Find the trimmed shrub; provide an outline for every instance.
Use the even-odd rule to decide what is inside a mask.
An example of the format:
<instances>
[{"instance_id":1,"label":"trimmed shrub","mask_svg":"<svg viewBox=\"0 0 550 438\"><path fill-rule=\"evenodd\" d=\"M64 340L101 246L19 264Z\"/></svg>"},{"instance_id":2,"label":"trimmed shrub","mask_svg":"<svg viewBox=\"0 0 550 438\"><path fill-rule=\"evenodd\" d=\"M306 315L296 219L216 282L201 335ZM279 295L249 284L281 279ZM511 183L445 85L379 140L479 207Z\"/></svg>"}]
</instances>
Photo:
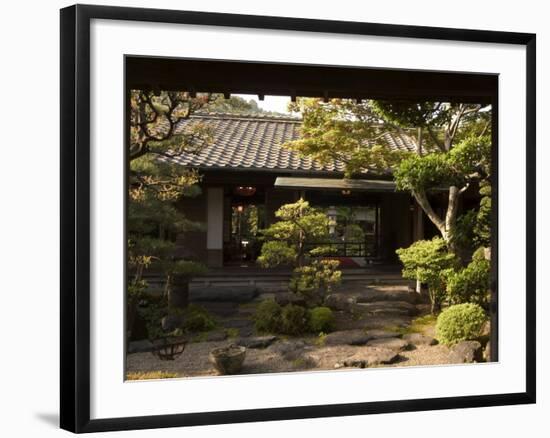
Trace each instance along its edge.
<instances>
[{"instance_id":1,"label":"trimmed shrub","mask_svg":"<svg viewBox=\"0 0 550 438\"><path fill-rule=\"evenodd\" d=\"M314 304L319 304L323 303L326 296L331 293L334 286L338 285L341 281L341 272L338 268L341 262L337 260L315 260L309 265L303 266L295 269L289 287L291 291L301 294L305 299Z\"/></svg>"},{"instance_id":2,"label":"trimmed shrub","mask_svg":"<svg viewBox=\"0 0 550 438\"><path fill-rule=\"evenodd\" d=\"M216 322L207 310L200 306L194 304L190 304L184 311L184 319L183 328L187 331L197 332L200 331L207 331L212 329L216 327Z\"/></svg>"},{"instance_id":3,"label":"trimmed shrub","mask_svg":"<svg viewBox=\"0 0 550 438\"><path fill-rule=\"evenodd\" d=\"M333 329L334 323L334 317L333 313L331 309L327 307L316 307L311 309L309 313L309 325L310 331L316 333L325 332L329 332Z\"/></svg>"},{"instance_id":4,"label":"trimmed shrub","mask_svg":"<svg viewBox=\"0 0 550 438\"><path fill-rule=\"evenodd\" d=\"M451 345L461 341L476 339L481 336L483 326L486 320L486 315L483 309L479 305L471 303L464 303L451 306L444 310L438 317L436 325L436 337L442 344Z\"/></svg>"},{"instance_id":5,"label":"trimmed shrub","mask_svg":"<svg viewBox=\"0 0 550 438\"><path fill-rule=\"evenodd\" d=\"M456 256L448 250L446 242L441 237L436 237L431 240L423 240L417 241L407 248L398 249L396 252L404 267L402 274L404 278L420 281L428 285L429 296L431 303L431 313L434 313L439 308L445 297L446 283L447 276L451 274L458 263Z\"/></svg>"},{"instance_id":6,"label":"trimmed shrub","mask_svg":"<svg viewBox=\"0 0 550 438\"><path fill-rule=\"evenodd\" d=\"M281 332L285 334L292 335L298 335L302 334L307 331L308 324L307 315L308 317L305 307L289 304L282 308L281 317Z\"/></svg>"},{"instance_id":7,"label":"trimmed shrub","mask_svg":"<svg viewBox=\"0 0 550 438\"><path fill-rule=\"evenodd\" d=\"M265 300L258 305L256 312L253 318L255 323L255 327L258 332L263 332L276 333L280 331L281 325L281 315L282 309L280 305L273 300Z\"/></svg>"},{"instance_id":8,"label":"trimmed shrub","mask_svg":"<svg viewBox=\"0 0 550 438\"><path fill-rule=\"evenodd\" d=\"M467 267L448 277L447 287L448 299L451 304L458 304L468 302L478 304L487 310L489 302L490 278L490 262L483 258L475 257Z\"/></svg>"}]
</instances>

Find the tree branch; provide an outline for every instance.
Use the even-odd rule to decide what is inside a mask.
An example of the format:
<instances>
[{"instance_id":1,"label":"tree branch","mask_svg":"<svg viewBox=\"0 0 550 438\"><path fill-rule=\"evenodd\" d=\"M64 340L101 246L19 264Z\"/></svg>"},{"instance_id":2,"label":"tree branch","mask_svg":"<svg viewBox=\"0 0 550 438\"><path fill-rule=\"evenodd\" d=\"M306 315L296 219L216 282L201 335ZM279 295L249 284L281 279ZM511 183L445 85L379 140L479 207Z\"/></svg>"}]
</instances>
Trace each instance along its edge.
<instances>
[{"instance_id":1,"label":"tree branch","mask_svg":"<svg viewBox=\"0 0 550 438\"><path fill-rule=\"evenodd\" d=\"M420 206L432 222L438 229L446 241L447 239L447 234L445 224L445 222L436 214L431 205L424 190L418 191L411 191L414 197Z\"/></svg>"}]
</instances>

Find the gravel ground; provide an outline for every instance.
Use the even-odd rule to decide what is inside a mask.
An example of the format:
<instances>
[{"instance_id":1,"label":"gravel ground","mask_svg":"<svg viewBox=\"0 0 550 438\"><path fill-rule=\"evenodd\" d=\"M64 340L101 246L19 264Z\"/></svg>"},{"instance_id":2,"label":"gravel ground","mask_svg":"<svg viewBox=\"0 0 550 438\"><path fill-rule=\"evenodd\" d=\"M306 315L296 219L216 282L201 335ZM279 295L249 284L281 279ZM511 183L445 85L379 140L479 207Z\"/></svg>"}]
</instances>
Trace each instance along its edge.
<instances>
[{"instance_id":1,"label":"gravel ground","mask_svg":"<svg viewBox=\"0 0 550 438\"><path fill-rule=\"evenodd\" d=\"M362 352L366 352L371 347L359 346L347 346L319 347L309 344L305 348L297 349L294 354L288 354L284 357L279 348L283 341L278 341L266 349L248 349L246 357L241 374L272 373L306 370L334 370L335 364L346 358ZM174 361L161 361L150 353L136 353L127 355L127 367L129 372L142 371L164 371L176 373L181 377L204 376L217 375L208 358L210 351L215 348L228 345L229 341L222 342L202 342L189 344L183 354ZM398 359L395 363L381 366L389 366L393 367L449 364L449 349L441 344L433 346L417 346L410 350L400 351Z\"/></svg>"},{"instance_id":2,"label":"gravel ground","mask_svg":"<svg viewBox=\"0 0 550 438\"><path fill-rule=\"evenodd\" d=\"M248 348L241 374L271 373L312 370L333 370L349 358L368 356L373 347L365 346L338 345L324 346L319 344L319 338L312 336L299 338L279 339L265 349ZM336 320L336 330L370 330L374 329L393 332L395 328L407 328L415 317L398 313L398 306L402 308L404 299L416 304L419 315L426 314L422 304L415 301L415 297L408 295L407 288L401 285L386 285L366 286L362 284L348 284L339 291L362 300L367 303L366 309L382 300L388 305L395 301L396 311L382 314L351 314L347 312L335 312ZM206 341L189 343L181 356L172 361L161 361L150 353L135 353L127 355L127 372L162 371L176 373L180 377L209 376L218 374L209 360L209 352L215 348L226 346L236 341L236 339L227 339L223 341ZM393 363L375 366L394 367L450 364L450 349L442 345L418 345L399 352ZM238 321L240 332L252 330L250 316L259 300L238 307L238 314L227 320L220 320L223 325L229 327L229 319L233 327ZM432 324L422 327L422 333L434 338L434 328ZM248 323L247 327L240 328L241 323Z\"/></svg>"}]
</instances>

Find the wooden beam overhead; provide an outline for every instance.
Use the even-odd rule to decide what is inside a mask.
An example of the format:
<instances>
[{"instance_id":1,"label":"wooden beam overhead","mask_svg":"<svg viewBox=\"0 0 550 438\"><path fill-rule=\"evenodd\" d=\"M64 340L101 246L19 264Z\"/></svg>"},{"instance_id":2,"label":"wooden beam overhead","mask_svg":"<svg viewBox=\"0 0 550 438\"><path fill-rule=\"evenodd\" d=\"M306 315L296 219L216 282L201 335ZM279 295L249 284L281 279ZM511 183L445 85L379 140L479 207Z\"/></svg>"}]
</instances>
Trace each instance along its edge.
<instances>
[{"instance_id":1,"label":"wooden beam overhead","mask_svg":"<svg viewBox=\"0 0 550 438\"><path fill-rule=\"evenodd\" d=\"M152 84L157 84L161 89L185 91L193 89L199 92L215 92L219 93L311 97L323 98L329 89L331 98L362 98L453 101L480 103L491 102L498 90L498 76L494 74L378 69L370 68L321 66L294 64L199 60L193 59L155 58L128 56L126 60L126 83L129 88L140 89L151 89Z\"/></svg>"}]
</instances>

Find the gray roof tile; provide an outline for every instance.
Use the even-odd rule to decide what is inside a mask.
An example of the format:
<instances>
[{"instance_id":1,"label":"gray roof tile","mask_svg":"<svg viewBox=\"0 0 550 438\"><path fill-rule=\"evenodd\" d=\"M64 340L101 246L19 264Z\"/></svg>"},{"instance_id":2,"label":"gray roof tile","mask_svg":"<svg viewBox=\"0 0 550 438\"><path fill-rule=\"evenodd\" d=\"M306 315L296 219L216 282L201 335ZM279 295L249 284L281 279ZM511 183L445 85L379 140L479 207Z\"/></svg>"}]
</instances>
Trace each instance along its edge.
<instances>
[{"instance_id":1,"label":"gray roof tile","mask_svg":"<svg viewBox=\"0 0 550 438\"><path fill-rule=\"evenodd\" d=\"M322 164L307 157L302 157L296 152L283 148L283 144L289 141L298 139L300 135L301 120L296 118L258 115L245 115L211 113L207 114L195 114L179 123L175 130L176 134L185 132L200 123L211 127L214 137L214 143L197 154L181 154L169 160L185 166L201 168L237 168L260 170L274 170L338 172L344 172L344 164L340 162ZM397 136L387 133L385 139L391 148L410 151L414 151L414 142L405 134Z\"/></svg>"}]
</instances>

